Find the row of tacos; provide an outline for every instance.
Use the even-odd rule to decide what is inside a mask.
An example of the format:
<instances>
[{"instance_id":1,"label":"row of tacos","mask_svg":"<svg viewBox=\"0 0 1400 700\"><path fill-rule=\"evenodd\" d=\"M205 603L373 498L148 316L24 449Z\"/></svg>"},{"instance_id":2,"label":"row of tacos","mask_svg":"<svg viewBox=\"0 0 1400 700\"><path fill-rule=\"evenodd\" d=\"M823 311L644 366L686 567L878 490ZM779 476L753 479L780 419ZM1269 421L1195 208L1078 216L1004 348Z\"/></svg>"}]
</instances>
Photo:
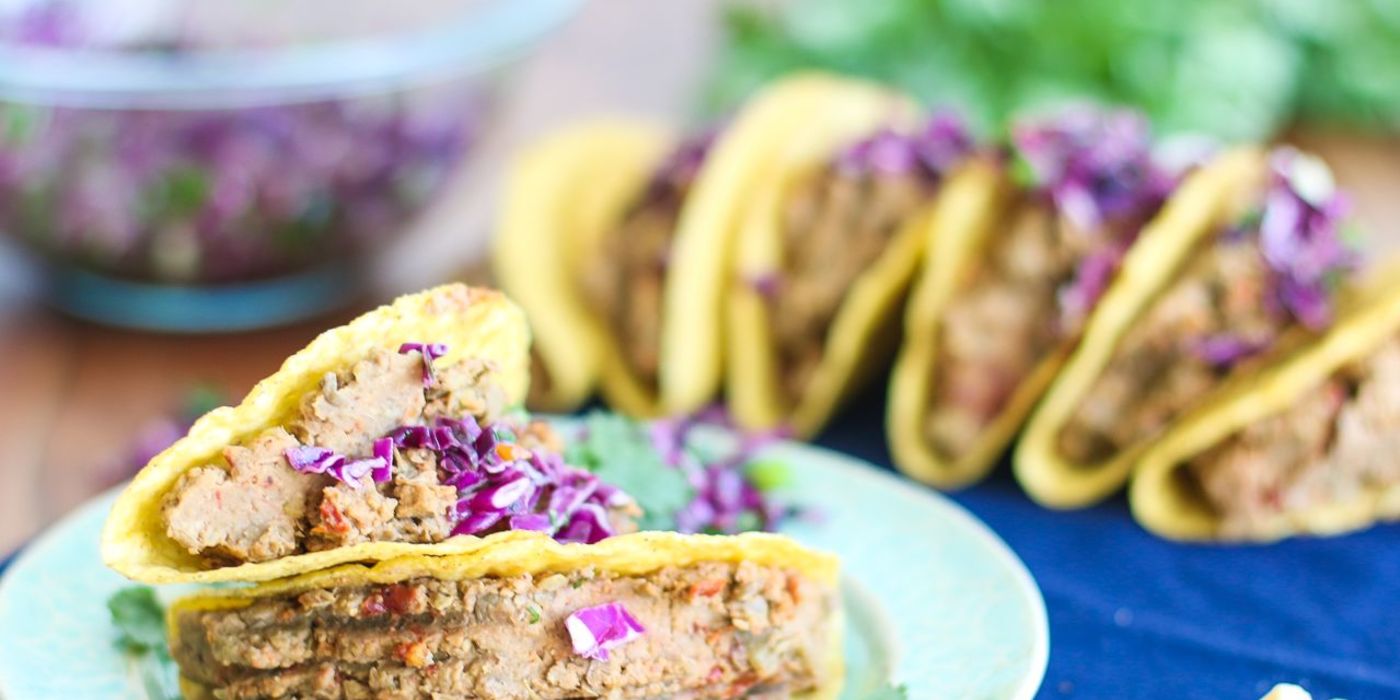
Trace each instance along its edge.
<instances>
[{"instance_id":1,"label":"row of tacos","mask_svg":"<svg viewBox=\"0 0 1400 700\"><path fill-rule=\"evenodd\" d=\"M1192 142L1161 143L1134 113L1079 107L1018 122L1001 144L977 144L955 117L921 112L899 93L859 80L805 73L767 87L721 126L682 139L650 126L613 121L587 124L544 140L520 161L496 241L496 269L504 287L520 299L539 338L532 360L535 404L553 409L575 408L597 388L614 407L640 415L691 413L722 397L734 421L746 428L816 434L849 393L894 358L886 426L894 462L905 473L940 488L960 488L982 479L1012 447L1016 475L1033 498L1052 508L1078 508L1104 500L1140 471L1132 501L1144 525L1171 537L1258 539L1338 528L1338 515L1316 520L1292 505L1324 490L1354 525L1394 513L1397 474L1327 453L1350 439L1349 455L1385 452L1383 416L1367 414L1365 436L1348 438L1336 427L1300 458L1200 444L1201 425L1219 427L1231 401L1256 411L1268 403L1267 378L1335 343L1351 344L1378 319L1393 296L1382 275L1363 276L1356 245L1347 238L1345 200L1320 160L1287 147L1209 149ZM1217 443L1244 440L1254 425L1235 424ZM1165 524L1214 513L1210 528ZM1385 384L1375 368L1346 387ZM1317 486L1319 469L1345 485Z\"/></svg>"},{"instance_id":2,"label":"row of tacos","mask_svg":"<svg viewBox=\"0 0 1400 700\"><path fill-rule=\"evenodd\" d=\"M223 700L290 697L409 698L739 697L751 692L797 697L833 698L842 685L842 620L835 558L773 533L705 534L642 530L638 500L564 457L564 436L519 410L529 382L529 329L521 309L495 290L449 285L405 297L319 336L234 406L215 409L194 423L187 435L152 459L119 495L105 524L100 547L105 564L140 583L224 584L180 597L167 612L168 638L185 697Z\"/></svg>"}]
</instances>

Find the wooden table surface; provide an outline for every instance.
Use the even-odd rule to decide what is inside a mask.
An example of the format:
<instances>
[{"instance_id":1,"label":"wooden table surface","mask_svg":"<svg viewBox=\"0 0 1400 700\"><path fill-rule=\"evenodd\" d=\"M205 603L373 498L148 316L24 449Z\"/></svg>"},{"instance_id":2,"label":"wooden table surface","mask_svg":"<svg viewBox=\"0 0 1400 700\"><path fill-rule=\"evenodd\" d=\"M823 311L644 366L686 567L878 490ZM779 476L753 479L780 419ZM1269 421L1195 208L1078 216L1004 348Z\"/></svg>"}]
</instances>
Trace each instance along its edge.
<instances>
[{"instance_id":1,"label":"wooden table surface","mask_svg":"<svg viewBox=\"0 0 1400 700\"><path fill-rule=\"evenodd\" d=\"M141 428L178 408L190 386L207 382L234 399L335 319L264 332L212 337L171 336L106 329L63 318L42 307L28 269L15 257L0 251L0 498L0 556L108 484ZM451 197L405 237L375 271L372 282L376 300L459 276L483 250L500 184L500 165L513 149L533 135L581 115L620 111L681 119L690 112L714 42L716 4L705 0L596 0L518 72L498 123L483 145L475 166L455 185ZM1394 248L1400 241L1400 141L1301 133L1294 140L1327 156L1345 185L1353 188L1363 223L1375 234L1380 248Z\"/></svg>"}]
</instances>

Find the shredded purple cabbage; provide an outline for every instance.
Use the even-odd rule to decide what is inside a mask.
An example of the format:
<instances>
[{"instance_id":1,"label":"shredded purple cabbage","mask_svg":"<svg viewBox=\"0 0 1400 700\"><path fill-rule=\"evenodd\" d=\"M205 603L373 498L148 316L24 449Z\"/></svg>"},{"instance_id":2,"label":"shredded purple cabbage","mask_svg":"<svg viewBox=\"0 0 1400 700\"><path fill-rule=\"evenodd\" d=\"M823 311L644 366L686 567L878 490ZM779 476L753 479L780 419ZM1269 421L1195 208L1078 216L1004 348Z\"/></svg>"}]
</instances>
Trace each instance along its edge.
<instances>
[{"instance_id":1,"label":"shredded purple cabbage","mask_svg":"<svg viewBox=\"0 0 1400 700\"><path fill-rule=\"evenodd\" d=\"M1058 289L1057 298L1065 320L1074 324L1086 318L1111 282L1128 248L1123 245L1108 245L1100 248L1084 256L1078 262L1071 282Z\"/></svg>"},{"instance_id":2,"label":"shredded purple cabbage","mask_svg":"<svg viewBox=\"0 0 1400 700\"><path fill-rule=\"evenodd\" d=\"M401 355L410 352L419 352L423 360L423 382L425 387L431 385L435 379L432 366L433 361L445 355L448 349L444 343L430 343L408 342L401 345L398 350Z\"/></svg>"},{"instance_id":3,"label":"shredded purple cabbage","mask_svg":"<svg viewBox=\"0 0 1400 700\"><path fill-rule=\"evenodd\" d=\"M304 474L325 474L341 482L358 489L364 486L364 478L369 477L376 483L383 483L389 480L392 469L392 462L383 457L378 456L360 459L351 459L325 448L314 446L298 446L285 450L284 455L294 470Z\"/></svg>"},{"instance_id":4,"label":"shredded purple cabbage","mask_svg":"<svg viewBox=\"0 0 1400 700\"><path fill-rule=\"evenodd\" d=\"M1232 334L1218 334L1201 338L1190 348L1196 357L1207 364L1220 369L1228 368L1243 360L1256 355L1268 348L1273 340L1265 338L1248 338Z\"/></svg>"},{"instance_id":5,"label":"shredded purple cabbage","mask_svg":"<svg viewBox=\"0 0 1400 700\"><path fill-rule=\"evenodd\" d=\"M750 275L746 280L750 288L761 297L768 300L776 299L782 287L782 279L779 273L771 271Z\"/></svg>"},{"instance_id":6,"label":"shredded purple cabbage","mask_svg":"<svg viewBox=\"0 0 1400 700\"><path fill-rule=\"evenodd\" d=\"M1358 266L1361 257L1342 237L1341 225L1350 210L1350 202L1335 186L1329 168L1319 160L1290 148L1278 148L1271 155L1271 183L1258 224L1259 244L1264 259L1273 271L1277 300L1281 306L1304 326L1315 331L1325 329L1332 321L1332 293L1339 279Z\"/></svg>"},{"instance_id":7,"label":"shredded purple cabbage","mask_svg":"<svg viewBox=\"0 0 1400 700\"><path fill-rule=\"evenodd\" d=\"M1029 167L1035 188L1049 197L1059 211L1082 229L1094 230L1113 220L1144 221L1158 209L1175 187L1177 178L1155 160L1150 128L1144 115L1130 110L1107 110L1079 105L1048 118L1019 123L1013 130L1012 146Z\"/></svg>"},{"instance_id":8,"label":"shredded purple cabbage","mask_svg":"<svg viewBox=\"0 0 1400 700\"><path fill-rule=\"evenodd\" d=\"M479 426L470 416L459 420L438 419L433 426L403 426L392 434L393 443L402 448L431 450L437 456L442 482L458 488L459 499L453 511L457 522L452 534L478 535L503 525L507 528L546 532L562 542L594 543L615 533L606 509L630 504L631 498L617 489L604 485L592 473L565 464L560 454L527 450L518 446L509 430Z\"/></svg>"},{"instance_id":9,"label":"shredded purple cabbage","mask_svg":"<svg viewBox=\"0 0 1400 700\"><path fill-rule=\"evenodd\" d=\"M565 624L575 654L604 662L609 658L609 651L641 636L647 630L619 603L612 602L580 609L567 616Z\"/></svg>"},{"instance_id":10,"label":"shredded purple cabbage","mask_svg":"<svg viewBox=\"0 0 1400 700\"><path fill-rule=\"evenodd\" d=\"M732 453L706 463L687 447L691 431L701 425L716 424L732 427L728 415L710 410L685 417L655 420L650 424L650 432L653 445L667 464L682 471L695 491L695 497L675 514L676 530L683 533L716 532L732 534L746 530L744 519L753 519L760 530L773 531L794 511L785 504L765 494L745 475L745 469L757 452L789 434L786 429L744 435Z\"/></svg>"},{"instance_id":11,"label":"shredded purple cabbage","mask_svg":"<svg viewBox=\"0 0 1400 700\"><path fill-rule=\"evenodd\" d=\"M647 192L650 199L662 198L683 192L692 184L718 138L720 131L715 128L700 131L683 140L672 149L654 171Z\"/></svg>"},{"instance_id":12,"label":"shredded purple cabbage","mask_svg":"<svg viewBox=\"0 0 1400 700\"><path fill-rule=\"evenodd\" d=\"M1064 325L1075 325L1087 315L1109 284L1126 251L1148 219L1160 208L1179 180L1179 174L1163 166L1153 155L1154 144L1145 116L1131 110L1107 110L1081 105L1047 118L1019 123L1013 128L1012 147L1030 171L1032 188L1046 197L1060 214L1082 231L1118 233L1124 240L1103 239L1100 248L1081 261L1072 279L1059 292Z\"/></svg>"},{"instance_id":13,"label":"shredded purple cabbage","mask_svg":"<svg viewBox=\"0 0 1400 700\"><path fill-rule=\"evenodd\" d=\"M125 279L177 284L233 282L287 274L380 248L441 193L476 140L489 98L471 80L317 99L203 109L101 108L9 96L0 101L0 231L72 264ZM116 23L100 3L69 0L0 3L0 42L30 47L159 54L178 73L191 51L217 50L237 38L236 45L259 49L313 38L289 27L248 28L243 32L210 22L209 12L188 12L199 3L155 3L146 7L160 12L131 22Z\"/></svg>"},{"instance_id":14,"label":"shredded purple cabbage","mask_svg":"<svg viewBox=\"0 0 1400 700\"><path fill-rule=\"evenodd\" d=\"M857 177L879 174L902 175L916 172L933 180L941 178L973 152L974 142L964 122L952 113L942 112L934 115L918 129L910 133L884 128L852 144L836 155L835 164L841 172Z\"/></svg>"},{"instance_id":15,"label":"shredded purple cabbage","mask_svg":"<svg viewBox=\"0 0 1400 700\"><path fill-rule=\"evenodd\" d=\"M376 483L386 483L391 477L395 449L427 449L437 457L440 482L458 489L458 500L453 509L454 535L479 535L504 528L546 532L562 542L593 543L615 534L607 509L628 506L632 497L586 471L567 465L560 454L520 448L507 426L482 427L469 415L461 419L438 418L432 425L404 425L374 442L372 457L354 460L317 446L297 446L284 451L289 464L300 473L325 474L359 489L367 476Z\"/></svg>"}]
</instances>

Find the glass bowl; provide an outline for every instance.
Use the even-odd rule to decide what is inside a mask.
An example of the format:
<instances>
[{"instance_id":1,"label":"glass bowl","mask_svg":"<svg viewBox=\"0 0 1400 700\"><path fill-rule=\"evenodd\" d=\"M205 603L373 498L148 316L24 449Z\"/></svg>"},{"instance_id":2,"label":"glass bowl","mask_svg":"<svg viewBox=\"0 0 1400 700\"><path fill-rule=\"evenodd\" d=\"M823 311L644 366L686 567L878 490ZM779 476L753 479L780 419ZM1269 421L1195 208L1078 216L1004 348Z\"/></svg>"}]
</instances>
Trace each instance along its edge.
<instances>
[{"instance_id":1,"label":"glass bowl","mask_svg":"<svg viewBox=\"0 0 1400 700\"><path fill-rule=\"evenodd\" d=\"M435 199L471 151L510 67L575 10L579 0L0 0L0 231L38 253L48 271L54 302L74 314L121 325L186 331L228 330L277 324L324 311L352 296L358 263L390 240Z\"/></svg>"}]
</instances>

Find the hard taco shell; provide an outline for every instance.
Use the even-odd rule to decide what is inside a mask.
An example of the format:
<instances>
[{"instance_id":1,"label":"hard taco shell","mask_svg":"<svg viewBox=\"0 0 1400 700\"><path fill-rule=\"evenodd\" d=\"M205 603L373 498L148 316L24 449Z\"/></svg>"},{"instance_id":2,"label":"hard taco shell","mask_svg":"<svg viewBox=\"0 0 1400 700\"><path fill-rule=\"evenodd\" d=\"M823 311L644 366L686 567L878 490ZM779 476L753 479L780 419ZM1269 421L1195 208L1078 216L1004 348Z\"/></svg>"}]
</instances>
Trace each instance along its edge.
<instances>
[{"instance_id":1,"label":"hard taco shell","mask_svg":"<svg viewBox=\"0 0 1400 700\"><path fill-rule=\"evenodd\" d=\"M905 97L865 81L833 79L819 97L824 103L810 106L802 121L781 134L783 142L772 155L773 172L757 184L742 221L736 247L736 263L729 290L726 319L727 394L730 411L739 424L750 429L791 428L798 436L809 436L821 428L849 390L872 371L892 344L896 312L919 260L933 216L926 210L912 217L893 237L885 252L855 281L841 304L823 343L822 359L805 392L795 406L786 406L779 383L781 373L771 332L771 308L753 280L782 268L783 212L790 192L802 179L829 162L836 150L883 127L906 128L915 125L917 110Z\"/></svg>"},{"instance_id":2,"label":"hard taco shell","mask_svg":"<svg viewBox=\"0 0 1400 700\"><path fill-rule=\"evenodd\" d=\"M552 411L574 410L588 398L602 374L608 395L623 411L647 413L647 404L618 363L614 341L578 293L576 271L645 185L655 163L663 156L673 139L663 129L647 122L617 119L588 122L545 138L520 155L512 169L493 246L493 268L501 286L526 312L535 340L534 349L547 380L544 387L532 387L532 407Z\"/></svg>"},{"instance_id":3,"label":"hard taco shell","mask_svg":"<svg viewBox=\"0 0 1400 700\"><path fill-rule=\"evenodd\" d=\"M1400 333L1400 259L1373 275L1371 282L1343 297L1339 320L1326 334L1262 370L1251 381L1240 384L1178 422L1141 457L1128 493L1135 518L1147 529L1169 539L1200 541L1221 540L1220 517L1178 473L1190 460L1226 440L1253 423L1278 414L1305 400L1342 366L1364 358ZM1301 511L1283 512L1252 539L1264 542L1301 534L1329 535L1361 528L1380 520L1400 520L1400 484L1373 490L1345 503L1328 504Z\"/></svg>"},{"instance_id":4,"label":"hard taco shell","mask_svg":"<svg viewBox=\"0 0 1400 700\"><path fill-rule=\"evenodd\" d=\"M1031 497L1043 505L1055 508L1074 508L1092 505L1125 484L1132 468L1147 445L1139 445L1123 451L1104 464L1073 464L1058 451L1059 435L1113 355L1123 336L1174 278L1196 248L1230 222L1224 220L1232 202L1237 201L1248 183L1257 182L1267 165L1265 153L1257 148L1240 148L1221 155L1188 176L1126 254L1120 270L1090 316L1082 336L1032 415L1014 453L1015 475Z\"/></svg>"},{"instance_id":5,"label":"hard taco shell","mask_svg":"<svg viewBox=\"0 0 1400 700\"><path fill-rule=\"evenodd\" d=\"M660 383L662 409L671 414L693 413L713 400L722 382L726 298L733 275L733 240L745 223L746 209L755 190L782 176L784 169L778 154L787 148L789 132L805 131L807 123L817 118L818 110L831 108L830 95L835 91L849 89L847 79L820 73L800 73L773 83L751 99L726 128L706 160L679 221L673 244L670 270L666 280L662 316ZM849 108L860 111L864 105L853 105Z\"/></svg>"},{"instance_id":6,"label":"hard taco shell","mask_svg":"<svg viewBox=\"0 0 1400 700\"><path fill-rule=\"evenodd\" d=\"M683 567L704 562L752 562L760 565L789 568L834 589L838 584L839 563L835 556L809 549L784 536L766 533L747 533L733 536L687 535L671 532L646 532L612 537L592 545L560 544L542 533L515 531L468 539L452 556L405 556L368 565L347 564L247 588L195 594L173 602L167 617L167 633L173 647L179 643L179 627L175 623L181 612L244 607L263 597L338 586L385 585L421 577L454 580L577 571L588 568L616 575L644 575L669 566ZM834 698L841 688L844 664L841 637L843 621L839 608L832 614L829 657L822 666L828 670L828 683L805 698ZM209 697L205 688L182 677L181 684L187 697Z\"/></svg>"},{"instance_id":7,"label":"hard taco shell","mask_svg":"<svg viewBox=\"0 0 1400 700\"><path fill-rule=\"evenodd\" d=\"M265 429L290 422L304 394L314 391L326 374L346 370L373 348L397 348L404 342L441 342L448 345L448 353L437 361L446 367L468 358L479 358L495 364L495 377L513 406L521 402L527 389L529 332L523 312L500 292L456 284L405 296L315 338L310 344L287 359L276 373L258 383L238 406L217 408L197 420L186 436L153 458L119 495L104 526L100 549L105 564L130 578L147 583L238 581L265 581L354 561L377 561L408 554L446 554L475 548L478 538L461 537L430 545L389 542L371 542L255 563L213 569L166 535L161 501L185 471L204 465L222 463L223 448L253 438Z\"/></svg>"}]
</instances>

